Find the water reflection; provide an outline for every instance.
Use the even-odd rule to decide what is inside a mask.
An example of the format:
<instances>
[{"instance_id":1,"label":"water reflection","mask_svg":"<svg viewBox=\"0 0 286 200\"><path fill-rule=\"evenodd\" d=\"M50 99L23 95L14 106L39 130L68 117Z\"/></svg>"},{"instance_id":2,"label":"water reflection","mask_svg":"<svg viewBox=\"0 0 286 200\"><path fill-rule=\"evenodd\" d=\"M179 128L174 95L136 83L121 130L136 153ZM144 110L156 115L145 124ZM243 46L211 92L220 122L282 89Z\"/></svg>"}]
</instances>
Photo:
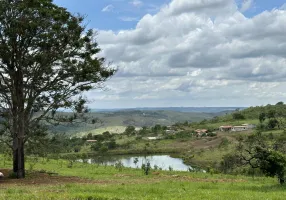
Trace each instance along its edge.
<instances>
[{"instance_id":1,"label":"water reflection","mask_svg":"<svg viewBox=\"0 0 286 200\"><path fill-rule=\"evenodd\" d=\"M125 166L123 167L139 168L143 165L141 164L147 164L145 163L150 162L152 168L156 167L159 169L165 170L169 170L170 168L175 171L188 171L189 168L193 169L191 168L193 167L184 164L182 159L178 158L173 158L168 155L154 155L150 156L122 156L102 157L98 157L93 159L89 159L88 161L89 163L98 164L114 165L119 162L120 162Z\"/></svg>"}]
</instances>

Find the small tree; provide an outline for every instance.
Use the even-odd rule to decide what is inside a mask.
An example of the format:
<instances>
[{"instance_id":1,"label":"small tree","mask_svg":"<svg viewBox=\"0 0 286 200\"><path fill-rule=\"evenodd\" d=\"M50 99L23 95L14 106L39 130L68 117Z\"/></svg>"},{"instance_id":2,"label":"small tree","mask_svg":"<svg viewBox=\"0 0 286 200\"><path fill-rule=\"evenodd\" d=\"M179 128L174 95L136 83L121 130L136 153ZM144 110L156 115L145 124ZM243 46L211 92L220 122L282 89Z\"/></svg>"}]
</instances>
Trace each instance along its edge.
<instances>
[{"instance_id":1,"label":"small tree","mask_svg":"<svg viewBox=\"0 0 286 200\"><path fill-rule=\"evenodd\" d=\"M263 123L264 122L266 118L266 114L263 112L259 114L259 119L260 123Z\"/></svg>"}]
</instances>

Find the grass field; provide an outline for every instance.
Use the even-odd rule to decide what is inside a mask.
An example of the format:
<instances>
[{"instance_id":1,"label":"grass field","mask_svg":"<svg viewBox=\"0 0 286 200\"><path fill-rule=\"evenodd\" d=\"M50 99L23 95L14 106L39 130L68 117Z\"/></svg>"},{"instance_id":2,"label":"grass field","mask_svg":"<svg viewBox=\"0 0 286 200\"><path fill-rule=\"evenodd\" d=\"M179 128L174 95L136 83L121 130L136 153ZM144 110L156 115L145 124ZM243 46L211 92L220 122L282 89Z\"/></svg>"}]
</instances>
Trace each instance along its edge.
<instances>
[{"instance_id":1,"label":"grass field","mask_svg":"<svg viewBox=\"0 0 286 200\"><path fill-rule=\"evenodd\" d=\"M51 161L41 160L33 167L34 173L29 172L26 180L5 179L0 181L0 199L22 199L26 200L37 199L114 199L196 199L232 200L239 199L248 200L275 199L285 199L286 192L286 188L277 184L276 179L268 178L255 178L240 176L233 176L217 174L192 173L188 172L167 172L160 171L147 176L143 174L141 170L135 169L124 168L120 171L114 167L92 165L81 163L74 164L72 168L67 168L67 161L57 160L49 160ZM11 168L11 163L6 161L4 167L3 157L1 157L0 164L0 168ZM27 162L27 169L31 165ZM50 174L42 172L54 172ZM42 173L36 172L41 171Z\"/></svg>"},{"instance_id":2,"label":"grass field","mask_svg":"<svg viewBox=\"0 0 286 200\"><path fill-rule=\"evenodd\" d=\"M119 134L124 132L126 128L126 126L110 126L106 127L103 127L95 129L88 131L79 132L75 134L75 136L80 137L85 136L90 133L92 133L94 135L102 134L102 133L107 131L111 133Z\"/></svg>"}]
</instances>

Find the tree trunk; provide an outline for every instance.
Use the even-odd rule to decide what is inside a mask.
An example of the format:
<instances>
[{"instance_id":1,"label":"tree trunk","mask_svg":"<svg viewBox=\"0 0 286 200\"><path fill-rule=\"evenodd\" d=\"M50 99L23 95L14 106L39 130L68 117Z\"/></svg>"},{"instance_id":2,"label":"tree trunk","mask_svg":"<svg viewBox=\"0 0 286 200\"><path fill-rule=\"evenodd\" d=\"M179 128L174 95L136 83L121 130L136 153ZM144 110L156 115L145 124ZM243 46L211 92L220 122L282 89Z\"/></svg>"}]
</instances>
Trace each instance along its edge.
<instances>
[{"instance_id":1,"label":"tree trunk","mask_svg":"<svg viewBox=\"0 0 286 200\"><path fill-rule=\"evenodd\" d=\"M24 142L23 138L14 138L13 147L13 171L17 176L17 178L25 178L25 170L24 153Z\"/></svg>"},{"instance_id":2,"label":"tree trunk","mask_svg":"<svg viewBox=\"0 0 286 200\"><path fill-rule=\"evenodd\" d=\"M24 99L23 80L23 76L22 71L18 70L15 74L14 96L12 96L13 100L13 134L14 132L13 139L13 172L17 174L17 178L22 179L20 178L25 178L25 172L24 153L24 149L25 127L25 113L24 106L25 102Z\"/></svg>"}]
</instances>

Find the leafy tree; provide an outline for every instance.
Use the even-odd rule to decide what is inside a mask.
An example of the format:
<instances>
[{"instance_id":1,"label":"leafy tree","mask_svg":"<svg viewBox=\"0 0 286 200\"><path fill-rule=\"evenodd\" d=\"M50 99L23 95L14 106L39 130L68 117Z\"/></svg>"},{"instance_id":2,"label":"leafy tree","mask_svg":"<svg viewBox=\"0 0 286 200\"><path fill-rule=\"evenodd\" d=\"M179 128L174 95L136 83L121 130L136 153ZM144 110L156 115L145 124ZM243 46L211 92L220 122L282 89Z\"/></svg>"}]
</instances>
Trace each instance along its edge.
<instances>
[{"instance_id":1,"label":"leafy tree","mask_svg":"<svg viewBox=\"0 0 286 200\"><path fill-rule=\"evenodd\" d=\"M228 154L224 156L223 157L223 158L221 162L220 163L220 168L219 166L220 170L224 173L227 173L232 172L235 168L241 164L241 162L238 156L234 154Z\"/></svg>"},{"instance_id":2,"label":"leafy tree","mask_svg":"<svg viewBox=\"0 0 286 200\"><path fill-rule=\"evenodd\" d=\"M87 137L85 138L88 140L92 140L93 138L93 137L92 133L88 133Z\"/></svg>"},{"instance_id":3,"label":"leafy tree","mask_svg":"<svg viewBox=\"0 0 286 200\"><path fill-rule=\"evenodd\" d=\"M279 124L278 120L274 119L270 119L268 122L268 126L270 129L274 129L278 124L279 126Z\"/></svg>"},{"instance_id":4,"label":"leafy tree","mask_svg":"<svg viewBox=\"0 0 286 200\"><path fill-rule=\"evenodd\" d=\"M234 120L241 120L245 119L245 116L239 112L236 112L232 114Z\"/></svg>"},{"instance_id":5,"label":"leafy tree","mask_svg":"<svg viewBox=\"0 0 286 200\"><path fill-rule=\"evenodd\" d=\"M135 133L135 127L133 126L127 126L125 130L125 133L128 135L134 135Z\"/></svg>"},{"instance_id":6,"label":"leafy tree","mask_svg":"<svg viewBox=\"0 0 286 200\"><path fill-rule=\"evenodd\" d=\"M267 112L267 116L269 119L274 118L276 118L276 110L272 109Z\"/></svg>"},{"instance_id":7,"label":"leafy tree","mask_svg":"<svg viewBox=\"0 0 286 200\"><path fill-rule=\"evenodd\" d=\"M281 102L276 103L276 105L284 105L284 102L281 101Z\"/></svg>"},{"instance_id":8,"label":"leafy tree","mask_svg":"<svg viewBox=\"0 0 286 200\"><path fill-rule=\"evenodd\" d=\"M157 124L153 127L152 128L152 132L157 133L161 131L162 130L162 126L158 124Z\"/></svg>"},{"instance_id":9,"label":"leafy tree","mask_svg":"<svg viewBox=\"0 0 286 200\"><path fill-rule=\"evenodd\" d=\"M110 139L112 136L110 132L108 131L106 131L102 133L102 135L104 138L105 139Z\"/></svg>"},{"instance_id":10,"label":"leafy tree","mask_svg":"<svg viewBox=\"0 0 286 200\"><path fill-rule=\"evenodd\" d=\"M273 147L273 145L269 145L266 141L265 135L264 137L258 132L257 134L250 136L245 139L241 139L237 148L238 152L237 158L238 156L240 159L242 164L246 164L251 166L253 169L257 168L261 170L266 176L270 176L272 177L277 176L280 184L284 184L286 165L286 156L277 148Z\"/></svg>"},{"instance_id":11,"label":"leafy tree","mask_svg":"<svg viewBox=\"0 0 286 200\"><path fill-rule=\"evenodd\" d=\"M25 178L24 153L24 145L30 143L43 127L43 122L55 124L62 123L70 123L88 111L85 107L86 100L79 97L84 92L95 88L102 87L102 83L114 74L115 70L105 66L105 58L100 58L96 55L100 50L94 38L93 30L85 31L83 24L83 17L73 15L63 8L53 4L51 0L0 0L0 7L0 107L2 120L0 135L2 140L13 149L13 170L19 178ZM55 114L59 108L68 108L77 113L71 117L61 116Z\"/></svg>"},{"instance_id":12,"label":"leafy tree","mask_svg":"<svg viewBox=\"0 0 286 200\"><path fill-rule=\"evenodd\" d=\"M266 118L266 114L263 112L259 114L259 119L260 123L263 123L264 122Z\"/></svg>"},{"instance_id":13,"label":"leafy tree","mask_svg":"<svg viewBox=\"0 0 286 200\"><path fill-rule=\"evenodd\" d=\"M115 139L111 139L107 144L108 145L108 149L115 149L117 145Z\"/></svg>"},{"instance_id":14,"label":"leafy tree","mask_svg":"<svg viewBox=\"0 0 286 200\"><path fill-rule=\"evenodd\" d=\"M278 151L266 149L259 146L256 147L256 152L253 157L257 160L257 167L259 167L264 174L271 177L277 176L279 180L280 184L284 184L285 180L286 160L286 158L284 154Z\"/></svg>"},{"instance_id":15,"label":"leafy tree","mask_svg":"<svg viewBox=\"0 0 286 200\"><path fill-rule=\"evenodd\" d=\"M145 127L141 127L143 128L139 130L139 134L142 135L144 135L148 133L148 130L146 126L143 126Z\"/></svg>"}]
</instances>

